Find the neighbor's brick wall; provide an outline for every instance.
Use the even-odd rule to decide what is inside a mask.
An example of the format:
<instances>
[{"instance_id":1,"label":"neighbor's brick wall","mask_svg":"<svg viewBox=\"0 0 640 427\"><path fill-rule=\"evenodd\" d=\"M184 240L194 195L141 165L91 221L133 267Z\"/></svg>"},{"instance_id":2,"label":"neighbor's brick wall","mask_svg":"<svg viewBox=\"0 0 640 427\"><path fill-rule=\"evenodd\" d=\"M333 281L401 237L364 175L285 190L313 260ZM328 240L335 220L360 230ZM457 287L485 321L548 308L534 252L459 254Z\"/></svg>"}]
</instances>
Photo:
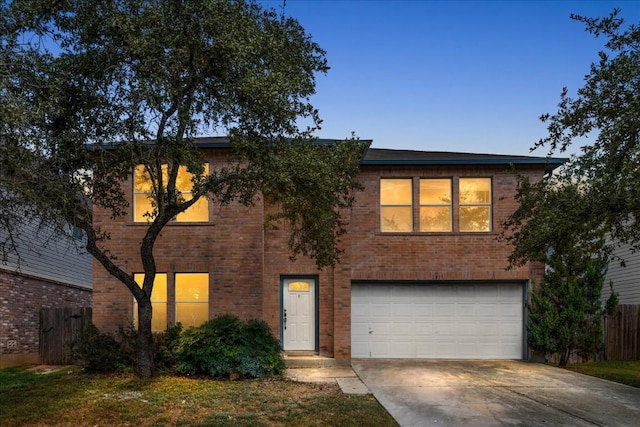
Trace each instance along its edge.
<instances>
[{"instance_id":1,"label":"neighbor's brick wall","mask_svg":"<svg viewBox=\"0 0 640 427\"><path fill-rule=\"evenodd\" d=\"M41 308L84 307L92 307L92 289L43 280L38 278L0 270L0 367L14 365L37 363L39 350L39 316ZM7 348L7 340L17 340L17 348Z\"/></svg>"},{"instance_id":2,"label":"neighbor's brick wall","mask_svg":"<svg viewBox=\"0 0 640 427\"><path fill-rule=\"evenodd\" d=\"M175 295L172 289L174 273L210 273L210 317L224 313L236 314L242 319L263 318L262 290L264 243L263 210L259 199L252 208L236 204L221 207L210 201L210 222L205 224L169 224L162 231L156 243L154 251L158 273L168 273L169 290L168 301L168 320L170 324L175 318ZM126 286L109 275L103 267L94 262L94 305L93 316L94 322L102 331L113 332L118 326L131 324L133 311L133 298ZM111 239L106 244L117 257L116 263L127 272L131 274L143 272L139 253L141 240L147 228L146 224L133 224L132 206L126 216L113 220L105 210L95 209L94 224L111 233ZM204 153L212 168L224 161L224 150L209 150ZM126 195L132 196L132 180L122 183Z\"/></svg>"}]
</instances>

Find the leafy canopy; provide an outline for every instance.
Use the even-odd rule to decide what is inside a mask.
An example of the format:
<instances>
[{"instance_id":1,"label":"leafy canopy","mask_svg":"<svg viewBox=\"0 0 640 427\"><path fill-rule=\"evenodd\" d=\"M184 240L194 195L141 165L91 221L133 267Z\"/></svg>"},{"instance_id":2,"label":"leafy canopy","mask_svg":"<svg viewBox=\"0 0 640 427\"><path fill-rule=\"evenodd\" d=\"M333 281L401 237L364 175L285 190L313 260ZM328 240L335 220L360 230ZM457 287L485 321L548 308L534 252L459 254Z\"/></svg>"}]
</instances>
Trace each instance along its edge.
<instances>
[{"instance_id":1,"label":"leafy canopy","mask_svg":"<svg viewBox=\"0 0 640 427\"><path fill-rule=\"evenodd\" d=\"M313 143L312 136L322 123L309 98L315 93L315 75L328 72L325 54L296 20L246 0L68 0L64 1L16 0L0 3L0 193L0 217L6 230L17 230L16 221L38 219L64 233L66 224L74 224L86 231L87 250L115 277L128 287L138 303L142 347L147 349L147 360L139 356L139 362L150 364L150 299L156 268L152 249L161 230L172 219L205 196L222 205L235 201L250 205L262 196L278 208L270 219L288 224L292 254L312 256L320 267L336 264L340 255L339 240L345 225L339 213L351 205L354 191L361 188L355 178L364 144L353 137L328 146ZM106 209L114 219L128 213L130 206L121 182L130 177L136 165L143 165L151 181L154 211L140 246L140 256L146 277L141 288L118 259L117 247L108 243L108 231L93 226L93 208ZM228 164L213 165L208 173L204 173L202 152L194 144L195 136L226 134L235 153ZM181 166L193 175L192 199L186 200L175 186Z\"/></svg>"},{"instance_id":2,"label":"leafy canopy","mask_svg":"<svg viewBox=\"0 0 640 427\"><path fill-rule=\"evenodd\" d=\"M514 244L515 250L511 258L512 264L519 264L531 259L542 259L547 248L564 244L560 241L569 235L577 245L591 245L607 232L613 241L630 243L636 249L640 247L640 225L637 220L640 214L640 161L640 28L635 24L626 25L615 8L609 16L602 18L588 18L572 14L572 19L585 25L586 30L596 37L604 37L606 41L597 62L593 63L582 87L572 96L567 88L563 89L556 113L542 115L541 120L547 124L548 134L533 147L547 147L550 152L564 151L577 140L593 140L590 144L583 146L579 154L570 158L560 176L534 183L522 181L517 197L522 204L518 210L505 224L509 240Z\"/></svg>"}]
</instances>

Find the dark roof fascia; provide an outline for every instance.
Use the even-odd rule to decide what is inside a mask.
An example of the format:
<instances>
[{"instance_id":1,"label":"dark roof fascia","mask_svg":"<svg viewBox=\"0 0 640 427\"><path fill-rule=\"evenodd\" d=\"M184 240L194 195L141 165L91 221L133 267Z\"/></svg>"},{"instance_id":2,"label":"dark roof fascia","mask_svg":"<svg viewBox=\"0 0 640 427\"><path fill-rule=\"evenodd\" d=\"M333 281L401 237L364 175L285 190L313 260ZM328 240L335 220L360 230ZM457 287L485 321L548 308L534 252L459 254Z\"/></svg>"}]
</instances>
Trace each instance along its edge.
<instances>
[{"instance_id":1,"label":"dark roof fascia","mask_svg":"<svg viewBox=\"0 0 640 427\"><path fill-rule=\"evenodd\" d=\"M195 147L203 149L228 149L233 148L228 137L198 137L193 139L193 143ZM90 144L85 147L91 151L109 150L114 149L117 144ZM331 139L321 138L313 140L316 145L323 146L332 146L336 141L341 141L338 139ZM359 141L366 143L368 147L372 142L372 140L361 140ZM145 143L150 147L154 146L154 141L149 141Z\"/></svg>"},{"instance_id":2,"label":"dark roof fascia","mask_svg":"<svg viewBox=\"0 0 640 427\"><path fill-rule=\"evenodd\" d=\"M384 166L391 165L406 166L423 165L499 165L523 164L546 165L557 167L565 163L569 159L559 158L532 158L528 159L518 158L504 158L500 159L423 159L419 160L415 159L404 159L394 160L380 159L370 160L364 159L361 163L364 165L380 165Z\"/></svg>"},{"instance_id":3,"label":"dark roof fascia","mask_svg":"<svg viewBox=\"0 0 640 427\"><path fill-rule=\"evenodd\" d=\"M545 171L550 172L562 165L569 160L568 158L548 157L537 157L481 154L436 152L408 152L399 150L394 153L394 150L381 149L393 158L364 158L361 163L364 166L501 166L534 165L545 166ZM379 150L371 148L368 153L374 154Z\"/></svg>"}]
</instances>

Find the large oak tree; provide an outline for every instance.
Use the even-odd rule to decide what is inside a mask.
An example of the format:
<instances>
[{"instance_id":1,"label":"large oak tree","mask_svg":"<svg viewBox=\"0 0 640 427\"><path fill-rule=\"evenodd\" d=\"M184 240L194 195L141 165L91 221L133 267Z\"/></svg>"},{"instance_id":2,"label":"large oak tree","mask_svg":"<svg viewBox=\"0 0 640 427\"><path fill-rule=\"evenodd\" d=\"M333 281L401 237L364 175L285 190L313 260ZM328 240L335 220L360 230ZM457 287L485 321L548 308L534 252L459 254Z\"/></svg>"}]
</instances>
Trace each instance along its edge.
<instances>
[{"instance_id":1,"label":"large oak tree","mask_svg":"<svg viewBox=\"0 0 640 427\"><path fill-rule=\"evenodd\" d=\"M564 152L573 144L584 144L577 155L572 156L557 177L535 183L522 180L517 196L521 206L505 223L508 237L515 249L511 259L512 264L520 264L530 260L544 260L548 248L568 243L588 246L607 234L612 242L630 243L635 249L640 248L640 155L640 28L635 24L627 25L620 16L620 11L616 9L605 18L589 18L572 14L572 19L585 25L586 31L597 37L605 38L604 48L598 54L599 60L592 64L584 79L585 84L572 95L567 87L562 90L557 112L543 115L540 119L547 124L548 133L533 148L546 147L551 153Z\"/></svg>"},{"instance_id":2,"label":"large oak tree","mask_svg":"<svg viewBox=\"0 0 640 427\"><path fill-rule=\"evenodd\" d=\"M146 378L153 374L150 296L156 271L153 250L159 233L168 222L204 196L222 204L238 201L250 205L260 196L281 208L269 219L285 221L291 231L289 242L293 253L313 257L320 268L337 263L340 252L338 243L345 226L339 212L351 204L354 191L359 188L356 178L363 143L352 137L329 146L314 144L312 136L322 123L309 98L314 94L316 74L328 72L325 53L295 19L244 0L63 0L47 2L36 0L2 1L0 20L0 191L3 226L10 231L17 220L39 220L64 233L70 223L84 230L87 237L86 250L130 291L138 305L138 374ZM137 165L143 165L151 180L153 212L140 247L140 257L145 273L141 288L118 260L117 249L107 250L108 233L92 224L92 208L108 209L113 217L124 215L131 209L119 183L128 178ZM205 174L202 153L193 145L196 135L227 134L234 151L232 162L224 167L218 165ZM192 199L184 199L175 184L181 165L193 174Z\"/></svg>"},{"instance_id":3,"label":"large oak tree","mask_svg":"<svg viewBox=\"0 0 640 427\"><path fill-rule=\"evenodd\" d=\"M640 248L640 127L640 29L636 24L626 25L616 9L607 18L590 18L572 15L572 19L584 24L588 33L607 39L597 61L592 64L584 85L572 96L566 87L562 91L557 112L543 115L540 119L547 124L548 133L533 148L546 147L550 153L566 151L572 144L583 143L580 153L573 156L555 176L536 182L522 178L516 195L520 207L504 223L506 239L515 246L509 260L512 265L520 265L531 260L546 262L547 270L543 282L534 290L533 303L530 307L529 342L532 347L547 353L560 352L560 365L566 364L571 350L577 349L584 356L599 349L601 338L600 316L606 311L610 314L618 301L613 290L603 310L600 294L611 251L617 244L628 243L636 250Z\"/></svg>"}]
</instances>

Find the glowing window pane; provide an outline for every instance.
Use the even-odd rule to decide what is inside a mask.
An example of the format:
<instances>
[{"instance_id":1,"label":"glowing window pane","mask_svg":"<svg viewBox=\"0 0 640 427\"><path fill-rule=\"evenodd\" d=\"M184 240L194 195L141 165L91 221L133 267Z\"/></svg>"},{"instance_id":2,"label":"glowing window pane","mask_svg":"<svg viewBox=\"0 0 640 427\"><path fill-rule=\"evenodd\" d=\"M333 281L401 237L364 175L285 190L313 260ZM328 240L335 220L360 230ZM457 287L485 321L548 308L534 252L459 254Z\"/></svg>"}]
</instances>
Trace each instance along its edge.
<instances>
[{"instance_id":1,"label":"glowing window pane","mask_svg":"<svg viewBox=\"0 0 640 427\"><path fill-rule=\"evenodd\" d=\"M451 210L450 206L438 207L423 207L420 208L420 231L425 232L448 232L452 231Z\"/></svg>"},{"instance_id":2,"label":"glowing window pane","mask_svg":"<svg viewBox=\"0 0 640 427\"><path fill-rule=\"evenodd\" d=\"M310 286L308 282L290 282L288 286L289 291L305 292L309 292L309 290Z\"/></svg>"},{"instance_id":3,"label":"glowing window pane","mask_svg":"<svg viewBox=\"0 0 640 427\"><path fill-rule=\"evenodd\" d=\"M484 231L482 232L490 231L490 208L487 206L464 206L460 208L460 231Z\"/></svg>"},{"instance_id":4,"label":"glowing window pane","mask_svg":"<svg viewBox=\"0 0 640 427\"><path fill-rule=\"evenodd\" d=\"M152 331L165 331L167 324L167 273L157 273L155 277L151 296L152 308ZM138 323L138 305L134 298L134 324L137 329ZM142 286L144 279L144 274L134 274L134 279L139 286Z\"/></svg>"},{"instance_id":5,"label":"glowing window pane","mask_svg":"<svg viewBox=\"0 0 640 427\"><path fill-rule=\"evenodd\" d=\"M459 183L459 221L460 231L475 232L486 232L491 231L491 178L460 178Z\"/></svg>"},{"instance_id":6,"label":"glowing window pane","mask_svg":"<svg viewBox=\"0 0 640 427\"><path fill-rule=\"evenodd\" d=\"M209 309L208 304L196 303L176 303L176 322L180 322L185 327L198 326L208 320L209 314Z\"/></svg>"},{"instance_id":7,"label":"glowing window pane","mask_svg":"<svg viewBox=\"0 0 640 427\"><path fill-rule=\"evenodd\" d=\"M149 175L143 165L139 165L135 167L134 178L134 191L137 192L150 193L152 190L152 183L150 179Z\"/></svg>"},{"instance_id":8,"label":"glowing window pane","mask_svg":"<svg viewBox=\"0 0 640 427\"><path fill-rule=\"evenodd\" d=\"M468 204L487 204L491 203L491 178L460 178L459 183L460 192L459 193L459 200L461 205Z\"/></svg>"},{"instance_id":9,"label":"glowing window pane","mask_svg":"<svg viewBox=\"0 0 640 427\"><path fill-rule=\"evenodd\" d=\"M209 275L206 273L176 273L175 278L176 314L176 322L180 322L186 327L193 326L197 326L208 320L209 312Z\"/></svg>"},{"instance_id":10,"label":"glowing window pane","mask_svg":"<svg viewBox=\"0 0 640 427\"><path fill-rule=\"evenodd\" d=\"M150 221L154 218L151 214L153 211L153 207L150 200L148 194L135 194L134 197L135 214L134 222L143 222Z\"/></svg>"},{"instance_id":11,"label":"glowing window pane","mask_svg":"<svg viewBox=\"0 0 640 427\"><path fill-rule=\"evenodd\" d=\"M380 179L380 230L384 232L409 232L413 230L412 199L412 179Z\"/></svg>"},{"instance_id":12,"label":"glowing window pane","mask_svg":"<svg viewBox=\"0 0 640 427\"><path fill-rule=\"evenodd\" d=\"M380 182L380 199L381 205L410 205L412 202L412 179L382 179Z\"/></svg>"},{"instance_id":13,"label":"glowing window pane","mask_svg":"<svg viewBox=\"0 0 640 427\"><path fill-rule=\"evenodd\" d=\"M420 205L451 205L451 179L420 179Z\"/></svg>"},{"instance_id":14,"label":"glowing window pane","mask_svg":"<svg viewBox=\"0 0 640 427\"><path fill-rule=\"evenodd\" d=\"M153 213L151 198L153 188L150 176L143 165L138 165L134 171L134 222L146 222L154 220L152 215L144 215ZM207 222L209 219L209 205L207 199L203 197L183 213L177 215L175 219L178 222ZM176 191L180 192L183 199L187 201L191 199L191 191L193 184L192 180L194 176L189 172L185 166L180 166L178 172L176 179ZM168 167L166 164L162 166L162 178L165 189L168 179ZM204 164L203 172L206 176L209 172L208 164Z\"/></svg>"},{"instance_id":15,"label":"glowing window pane","mask_svg":"<svg viewBox=\"0 0 640 427\"><path fill-rule=\"evenodd\" d=\"M448 232L452 231L452 207L451 209L452 198L451 194L452 182L451 178L441 178L435 179L429 178L420 180L420 231L425 232Z\"/></svg>"},{"instance_id":16,"label":"glowing window pane","mask_svg":"<svg viewBox=\"0 0 640 427\"><path fill-rule=\"evenodd\" d=\"M386 232L408 232L412 231L412 207L381 207L381 231Z\"/></svg>"},{"instance_id":17,"label":"glowing window pane","mask_svg":"<svg viewBox=\"0 0 640 427\"><path fill-rule=\"evenodd\" d=\"M208 198L202 197L193 205L184 212L181 213L176 216L176 222L204 222L208 221L209 213L209 208ZM191 200L190 192L188 195L183 194L186 200Z\"/></svg>"},{"instance_id":18,"label":"glowing window pane","mask_svg":"<svg viewBox=\"0 0 640 427\"><path fill-rule=\"evenodd\" d=\"M176 301L180 302L187 301L203 301L208 302L209 286L209 275L206 273L177 273L175 277L175 289Z\"/></svg>"}]
</instances>

